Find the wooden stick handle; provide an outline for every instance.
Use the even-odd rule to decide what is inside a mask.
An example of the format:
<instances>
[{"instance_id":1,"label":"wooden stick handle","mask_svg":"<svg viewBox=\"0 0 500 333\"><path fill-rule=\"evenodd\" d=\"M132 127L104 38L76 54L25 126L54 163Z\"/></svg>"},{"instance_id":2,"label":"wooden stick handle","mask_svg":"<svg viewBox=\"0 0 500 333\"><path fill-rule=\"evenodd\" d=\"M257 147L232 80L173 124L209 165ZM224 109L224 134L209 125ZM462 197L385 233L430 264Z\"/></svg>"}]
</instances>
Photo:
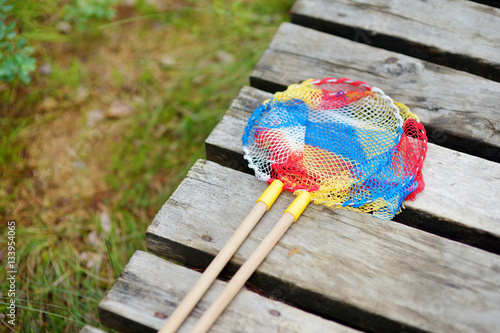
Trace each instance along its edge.
<instances>
[{"instance_id":1,"label":"wooden stick handle","mask_svg":"<svg viewBox=\"0 0 500 333\"><path fill-rule=\"evenodd\" d=\"M297 197L287 209L284 214L273 228L233 277L223 291L202 316L192 330L193 333L204 333L208 331L220 315L225 309L250 277L291 225L302 213L309 203L311 197L309 193L304 191Z\"/></svg>"},{"instance_id":2,"label":"wooden stick handle","mask_svg":"<svg viewBox=\"0 0 500 333\"><path fill-rule=\"evenodd\" d=\"M219 274L261 218L274 202L281 192L283 184L279 182L271 184L258 200L255 206L207 268L197 282L172 314L159 332L162 333L172 333L176 332L215 280Z\"/></svg>"},{"instance_id":3,"label":"wooden stick handle","mask_svg":"<svg viewBox=\"0 0 500 333\"><path fill-rule=\"evenodd\" d=\"M294 222L295 218L292 214L287 212L282 217L275 226L247 260L240 268L230 281L226 287L215 301L201 317L191 332L194 333L203 333L207 332L220 315L229 304L243 286L248 279L262 262L290 226Z\"/></svg>"}]
</instances>

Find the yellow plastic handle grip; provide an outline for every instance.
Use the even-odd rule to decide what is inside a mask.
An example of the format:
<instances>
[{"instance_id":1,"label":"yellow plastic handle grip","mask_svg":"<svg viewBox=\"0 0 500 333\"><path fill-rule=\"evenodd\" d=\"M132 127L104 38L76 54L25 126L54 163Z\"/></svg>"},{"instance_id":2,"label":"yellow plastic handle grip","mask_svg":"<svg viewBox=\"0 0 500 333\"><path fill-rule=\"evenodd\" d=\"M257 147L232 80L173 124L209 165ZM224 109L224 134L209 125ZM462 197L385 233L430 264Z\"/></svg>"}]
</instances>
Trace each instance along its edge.
<instances>
[{"instance_id":1,"label":"yellow plastic handle grip","mask_svg":"<svg viewBox=\"0 0 500 333\"><path fill-rule=\"evenodd\" d=\"M311 196L309 192L305 191L301 191L301 192L285 211L286 212L291 213L295 218L294 222L298 221L297 220L311 201Z\"/></svg>"},{"instance_id":2,"label":"yellow plastic handle grip","mask_svg":"<svg viewBox=\"0 0 500 333\"><path fill-rule=\"evenodd\" d=\"M274 180L262 194L256 202L261 201L267 205L267 210L271 209L270 208L274 203L280 194L282 190L284 184L280 181L278 180Z\"/></svg>"}]
</instances>

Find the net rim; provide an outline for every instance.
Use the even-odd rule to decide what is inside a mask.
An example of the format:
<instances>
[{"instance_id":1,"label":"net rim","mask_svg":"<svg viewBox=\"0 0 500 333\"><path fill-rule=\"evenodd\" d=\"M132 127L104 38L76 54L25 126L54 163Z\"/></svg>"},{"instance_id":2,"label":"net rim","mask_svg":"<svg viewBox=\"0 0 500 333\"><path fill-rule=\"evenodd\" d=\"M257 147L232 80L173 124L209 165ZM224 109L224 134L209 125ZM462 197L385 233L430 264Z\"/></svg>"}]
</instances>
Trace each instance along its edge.
<instances>
[{"instance_id":1,"label":"net rim","mask_svg":"<svg viewBox=\"0 0 500 333\"><path fill-rule=\"evenodd\" d=\"M382 98L388 101L394 111L394 115L398 122L398 127L402 127L404 122L399 112L399 109L392 98L383 92L381 89L374 86L369 86L366 82L362 81L355 81L348 78L342 78L338 79L327 77L320 80L316 79L312 79L309 83L313 85L320 85L328 83L333 83L338 84L345 83L355 87L361 87L365 88L365 90L373 92L378 94Z\"/></svg>"}]
</instances>

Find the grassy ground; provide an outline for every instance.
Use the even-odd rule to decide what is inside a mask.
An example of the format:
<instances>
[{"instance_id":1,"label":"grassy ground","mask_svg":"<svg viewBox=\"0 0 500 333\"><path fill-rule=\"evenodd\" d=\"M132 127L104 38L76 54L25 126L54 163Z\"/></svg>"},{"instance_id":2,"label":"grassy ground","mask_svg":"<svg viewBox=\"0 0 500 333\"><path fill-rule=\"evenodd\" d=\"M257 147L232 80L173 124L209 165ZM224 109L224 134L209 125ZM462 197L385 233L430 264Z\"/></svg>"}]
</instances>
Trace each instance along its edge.
<instances>
[{"instance_id":1,"label":"grassy ground","mask_svg":"<svg viewBox=\"0 0 500 333\"><path fill-rule=\"evenodd\" d=\"M2 327L19 332L77 332L85 323L99 327L97 305L115 280L134 251L145 248L144 232L148 224L196 159L204 157L204 140L221 117L240 88L247 83L249 73L268 44L278 25L286 19L292 1L279 0L227 1L104 1L117 15L112 19L96 19L79 13L74 0L25 0L13 12L29 44L34 47L38 67L29 85L0 83L0 202L2 243L7 233L7 221L16 220L17 283L16 288L17 314L15 328L8 324L8 317L0 315ZM0 248L1 270L0 310L3 314L8 300L5 274L6 248L3 244Z\"/></svg>"}]
</instances>

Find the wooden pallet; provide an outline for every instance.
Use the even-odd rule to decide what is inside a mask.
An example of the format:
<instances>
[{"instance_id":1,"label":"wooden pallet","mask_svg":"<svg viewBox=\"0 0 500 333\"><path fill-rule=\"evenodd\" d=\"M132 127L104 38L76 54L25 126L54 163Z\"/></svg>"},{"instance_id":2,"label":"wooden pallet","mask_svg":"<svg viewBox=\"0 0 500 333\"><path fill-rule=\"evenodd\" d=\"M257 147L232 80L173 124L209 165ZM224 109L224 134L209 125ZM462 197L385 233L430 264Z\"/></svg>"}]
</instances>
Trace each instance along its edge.
<instances>
[{"instance_id":1,"label":"wooden pallet","mask_svg":"<svg viewBox=\"0 0 500 333\"><path fill-rule=\"evenodd\" d=\"M276 91L309 78L342 77L365 81L380 88L394 99L407 105L422 119L431 141L423 171L426 188L394 221L379 220L367 214L336 210L312 204L285 235L250 280L251 291L242 291L213 327L212 332L350 332L355 329L378 332L500 332L500 208L496 202L500 192L500 95L498 34L493 34L500 26L500 9L462 0L392 1L340 1L298 0L292 10L292 22L281 26L250 77L251 87L243 87L226 114L206 141L207 160L198 161L178 188L161 209L146 232L148 251L178 263L173 264L152 254L136 252L113 287L99 305L101 323L124 332L153 332L159 329L199 276L198 272L206 267L245 217L266 185L254 178L242 157L241 136L251 112ZM293 199L291 193L284 193L256 227L220 276L229 278L257 246ZM180 330L187 332L225 283L217 282Z\"/></svg>"}]
</instances>

